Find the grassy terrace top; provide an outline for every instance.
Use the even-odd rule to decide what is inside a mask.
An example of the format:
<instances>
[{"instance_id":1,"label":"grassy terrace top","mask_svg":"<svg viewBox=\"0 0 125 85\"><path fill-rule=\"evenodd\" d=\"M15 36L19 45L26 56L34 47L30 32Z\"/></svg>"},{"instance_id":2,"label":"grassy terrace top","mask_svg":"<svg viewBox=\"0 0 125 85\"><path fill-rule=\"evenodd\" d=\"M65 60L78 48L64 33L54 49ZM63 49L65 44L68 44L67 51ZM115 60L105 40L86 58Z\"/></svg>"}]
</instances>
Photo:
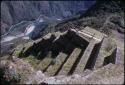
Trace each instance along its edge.
<instances>
[{"instance_id":1,"label":"grassy terrace top","mask_svg":"<svg viewBox=\"0 0 125 85\"><path fill-rule=\"evenodd\" d=\"M105 51L105 47L101 45L105 44L103 40L105 40L105 34L88 27L87 27L80 31L78 31L74 29L70 29L64 32L61 32L49 33L43 37L33 42L30 42L23 45L18 46L15 50L14 55L23 59L26 61L28 61L35 69L43 71L46 75L50 76L59 75L68 75L76 73L80 73L87 69L93 69L95 65L102 66L104 62L106 64L107 64L111 62L115 62L115 57L114 58L114 60L108 61L106 60L108 59L112 59L113 57L112 55L115 54L114 47L113 49L111 45L109 51L110 52L108 56L106 55L109 52ZM110 43L112 43L107 40L106 41ZM106 52L106 54L103 53L103 55L102 52ZM105 45L108 47L110 46ZM114 52L113 54L111 53ZM99 57L98 55L99 53ZM106 57L104 57L105 55ZM106 59L104 58L108 58ZM95 64L93 64L94 62ZM112 50L114 51L111 51Z\"/></svg>"}]
</instances>

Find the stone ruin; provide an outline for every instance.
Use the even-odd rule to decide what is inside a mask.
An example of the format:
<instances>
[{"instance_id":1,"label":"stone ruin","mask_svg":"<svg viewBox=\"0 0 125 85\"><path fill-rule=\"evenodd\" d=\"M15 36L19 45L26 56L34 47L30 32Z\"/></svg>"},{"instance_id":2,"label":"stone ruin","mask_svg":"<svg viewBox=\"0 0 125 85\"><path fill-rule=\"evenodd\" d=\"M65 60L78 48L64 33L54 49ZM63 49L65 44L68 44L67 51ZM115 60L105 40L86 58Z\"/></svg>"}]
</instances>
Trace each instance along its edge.
<instances>
[{"instance_id":1,"label":"stone ruin","mask_svg":"<svg viewBox=\"0 0 125 85\"><path fill-rule=\"evenodd\" d=\"M17 47L22 50L20 52L17 48L13 55L19 56L21 58L25 58L31 56L35 56L36 59L40 61L35 65L35 68L40 70L45 74L48 76L65 75L79 74L85 71L86 69L93 70L97 68L99 68L110 63L111 63L115 64L116 58L116 54L117 48L114 42L110 42L110 39L108 39L107 35L104 34L89 27L86 27L82 30L71 29L65 32L61 33L60 32L50 33L45 36L41 39L35 41L31 44L27 44L21 48ZM19 53L16 52L18 51ZM25 47L26 46L28 47Z\"/></svg>"}]
</instances>

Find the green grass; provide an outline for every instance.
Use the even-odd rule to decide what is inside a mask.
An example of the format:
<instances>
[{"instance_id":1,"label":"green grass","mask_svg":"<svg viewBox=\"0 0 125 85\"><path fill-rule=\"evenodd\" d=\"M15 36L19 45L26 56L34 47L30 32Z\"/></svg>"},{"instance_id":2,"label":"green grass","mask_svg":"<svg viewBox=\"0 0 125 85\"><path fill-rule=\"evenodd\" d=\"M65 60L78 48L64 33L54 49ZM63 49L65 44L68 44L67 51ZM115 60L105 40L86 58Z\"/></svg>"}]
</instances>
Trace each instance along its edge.
<instances>
[{"instance_id":1,"label":"green grass","mask_svg":"<svg viewBox=\"0 0 125 85\"><path fill-rule=\"evenodd\" d=\"M40 62L37 67L37 69L43 70L51 63L52 59L53 58L47 57L45 58L41 61Z\"/></svg>"},{"instance_id":2,"label":"green grass","mask_svg":"<svg viewBox=\"0 0 125 85\"><path fill-rule=\"evenodd\" d=\"M67 56L66 54L59 54L59 56L58 56L54 59L52 59L53 64L52 62L51 65L47 70L46 73L51 76L55 75L55 74L59 69L61 65L62 65L65 60Z\"/></svg>"},{"instance_id":3,"label":"green grass","mask_svg":"<svg viewBox=\"0 0 125 85\"><path fill-rule=\"evenodd\" d=\"M27 61L34 67L36 67L39 63L41 61L36 58L34 58L36 57L31 55L25 58L22 58Z\"/></svg>"}]
</instances>

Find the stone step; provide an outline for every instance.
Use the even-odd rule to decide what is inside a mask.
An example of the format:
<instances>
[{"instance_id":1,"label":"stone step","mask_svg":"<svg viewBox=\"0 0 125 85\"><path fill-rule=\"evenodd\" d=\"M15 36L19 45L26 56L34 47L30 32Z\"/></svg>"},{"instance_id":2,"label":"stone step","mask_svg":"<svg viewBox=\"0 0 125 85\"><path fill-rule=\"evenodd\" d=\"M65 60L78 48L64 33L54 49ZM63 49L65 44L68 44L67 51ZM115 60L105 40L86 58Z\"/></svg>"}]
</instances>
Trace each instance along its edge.
<instances>
[{"instance_id":1,"label":"stone step","mask_svg":"<svg viewBox=\"0 0 125 85\"><path fill-rule=\"evenodd\" d=\"M63 66L59 73L57 74L60 75L67 75L70 70L75 62L81 51L81 49L77 48L75 48L69 57L66 62Z\"/></svg>"},{"instance_id":2,"label":"stone step","mask_svg":"<svg viewBox=\"0 0 125 85\"><path fill-rule=\"evenodd\" d=\"M68 55L64 53L60 52L56 59L55 60L55 64L54 65L50 65L46 71L45 74L49 76L54 76L64 62L66 58Z\"/></svg>"},{"instance_id":3,"label":"stone step","mask_svg":"<svg viewBox=\"0 0 125 85\"><path fill-rule=\"evenodd\" d=\"M99 68L107 64L111 63L115 64L116 58L117 47L113 42L111 45L113 46L106 46L108 45L107 42L112 43L108 41L110 40L104 39L104 42L103 40L102 45L100 49L99 54L96 60L94 68ZM108 51L105 49L108 47L110 47L111 49ZM110 45L111 44L109 44L109 45ZM111 47L112 47L113 48L111 48Z\"/></svg>"},{"instance_id":4,"label":"stone step","mask_svg":"<svg viewBox=\"0 0 125 85\"><path fill-rule=\"evenodd\" d=\"M100 42L95 44L95 45L92 51L90 56L84 69L91 69L91 71L94 67L99 54L99 53L103 40Z\"/></svg>"},{"instance_id":5,"label":"stone step","mask_svg":"<svg viewBox=\"0 0 125 85\"><path fill-rule=\"evenodd\" d=\"M41 61L38 65L37 68L43 71L44 71L48 68L51 63L53 59L51 56L52 56L49 52L48 55L42 60Z\"/></svg>"},{"instance_id":6,"label":"stone step","mask_svg":"<svg viewBox=\"0 0 125 85\"><path fill-rule=\"evenodd\" d=\"M94 47L96 42L94 40L90 42L83 55L76 68L74 72L75 73L82 73L85 68L86 65L89 58Z\"/></svg>"},{"instance_id":7,"label":"stone step","mask_svg":"<svg viewBox=\"0 0 125 85\"><path fill-rule=\"evenodd\" d=\"M72 75L78 64L82 56L83 55L86 48L85 49L81 48L82 49L80 53L75 62L70 70L70 73L69 71L68 75Z\"/></svg>"},{"instance_id":8,"label":"stone step","mask_svg":"<svg viewBox=\"0 0 125 85\"><path fill-rule=\"evenodd\" d=\"M116 58L116 56L117 48L111 50L113 51L109 53L104 51L106 53L104 57L102 54L103 54L102 51L101 49L100 52L95 64L94 68L99 68L110 63L111 63L115 64Z\"/></svg>"}]
</instances>

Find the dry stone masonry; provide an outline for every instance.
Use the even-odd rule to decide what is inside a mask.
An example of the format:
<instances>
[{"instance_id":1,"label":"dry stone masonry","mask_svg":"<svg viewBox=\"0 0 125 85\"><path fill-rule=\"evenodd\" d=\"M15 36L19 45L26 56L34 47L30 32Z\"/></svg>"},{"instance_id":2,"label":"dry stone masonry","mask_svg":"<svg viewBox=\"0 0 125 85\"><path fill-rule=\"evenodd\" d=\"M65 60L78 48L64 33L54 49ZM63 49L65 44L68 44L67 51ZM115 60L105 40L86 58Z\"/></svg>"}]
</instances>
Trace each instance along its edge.
<instances>
[{"instance_id":1,"label":"dry stone masonry","mask_svg":"<svg viewBox=\"0 0 125 85\"><path fill-rule=\"evenodd\" d=\"M29 61L34 67L35 68L42 71L45 75L50 76L65 75L80 74L86 71L89 73L88 71L90 71L101 67L110 63L111 63L115 64L117 47L116 47L115 43L111 46L109 45L113 42L109 42L108 36L104 34L89 27L85 27L83 30L69 29L69 30L64 32L60 32L50 33L45 36L41 39L35 41L31 46L27 44L28 46L21 50L21 52L17 52L18 48L14 53L14 55L19 56L19 57Z\"/></svg>"}]
</instances>

